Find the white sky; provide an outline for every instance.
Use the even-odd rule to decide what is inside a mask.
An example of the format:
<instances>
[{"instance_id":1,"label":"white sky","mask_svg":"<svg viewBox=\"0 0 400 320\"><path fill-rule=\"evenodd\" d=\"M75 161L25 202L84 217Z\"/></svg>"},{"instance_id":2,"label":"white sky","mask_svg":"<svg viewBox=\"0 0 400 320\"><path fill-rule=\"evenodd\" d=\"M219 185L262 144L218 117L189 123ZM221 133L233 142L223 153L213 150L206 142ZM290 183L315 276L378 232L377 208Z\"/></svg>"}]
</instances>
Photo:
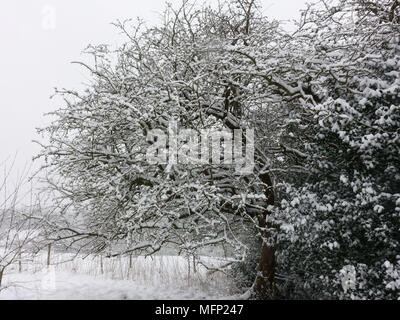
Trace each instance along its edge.
<instances>
[{"instance_id":1,"label":"white sky","mask_svg":"<svg viewBox=\"0 0 400 320\"><path fill-rule=\"evenodd\" d=\"M85 74L79 66L70 64L70 62L82 59L80 53L89 43L94 44L103 43L116 44L119 36L116 29L109 23L118 19L122 20L139 16L151 24L157 22L157 13L163 10L165 2L164 0L40 0L0 0L0 163L17 152L16 169L22 168L40 149L30 141L36 138L35 128L42 125L45 120L42 114L57 109L57 101L48 99L54 93L54 87L77 88L85 81ZM276 19L293 19L299 17L299 10L304 7L306 0L261 0L265 14ZM51 17L51 10L55 10L54 20L44 18ZM173 4L179 4L182 0L169 0Z\"/></svg>"}]
</instances>

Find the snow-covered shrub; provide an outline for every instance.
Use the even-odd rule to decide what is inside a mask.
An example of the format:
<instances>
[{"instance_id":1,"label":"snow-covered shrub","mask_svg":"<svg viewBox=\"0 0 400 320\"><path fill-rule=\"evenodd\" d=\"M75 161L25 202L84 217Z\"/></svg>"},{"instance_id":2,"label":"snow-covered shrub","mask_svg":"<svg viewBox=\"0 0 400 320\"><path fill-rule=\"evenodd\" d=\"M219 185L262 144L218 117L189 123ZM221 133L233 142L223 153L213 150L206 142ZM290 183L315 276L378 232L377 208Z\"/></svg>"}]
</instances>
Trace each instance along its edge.
<instances>
[{"instance_id":1,"label":"snow-covered shrub","mask_svg":"<svg viewBox=\"0 0 400 320\"><path fill-rule=\"evenodd\" d=\"M315 62L306 73L320 72L313 80L320 101L304 101L300 106L298 126L303 132L302 137L308 156L301 162L308 173L296 183L288 183L285 187L285 195L281 202L281 210L270 220L280 226L278 234L278 272L285 275L282 285L291 288L287 293L289 298L370 299L400 299L400 291L398 285L400 241L400 62L399 12L392 1L373 1L366 3L362 1L339 1L336 6L331 6L319 11L310 9L307 34L315 33L315 38L310 41L315 50L309 60ZM356 283L342 287L343 273L345 266L354 266ZM344 23L351 11L353 24ZM333 22L340 16L341 22Z\"/></svg>"}]
</instances>

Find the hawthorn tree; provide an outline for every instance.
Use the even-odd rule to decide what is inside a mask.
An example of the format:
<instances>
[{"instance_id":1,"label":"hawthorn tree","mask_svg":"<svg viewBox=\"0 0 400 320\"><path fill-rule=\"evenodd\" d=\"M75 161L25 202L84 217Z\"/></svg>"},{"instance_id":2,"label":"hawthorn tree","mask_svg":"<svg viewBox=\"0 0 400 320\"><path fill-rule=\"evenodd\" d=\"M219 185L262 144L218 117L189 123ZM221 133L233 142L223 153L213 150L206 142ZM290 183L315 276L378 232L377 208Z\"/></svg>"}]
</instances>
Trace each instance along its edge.
<instances>
[{"instance_id":1,"label":"hawthorn tree","mask_svg":"<svg viewBox=\"0 0 400 320\"><path fill-rule=\"evenodd\" d=\"M249 249L243 239L247 232L264 240L256 279L249 293L262 298L273 297L274 269L274 250L266 223L267 205L273 203L272 181L268 172L270 162L262 147L255 146L254 171L237 175L238 162L233 165L216 164L211 161L212 154L206 155L206 162L191 161L177 164L162 163L150 164L146 156L149 147L157 142L148 135L155 129L167 132L171 121L175 120L180 127L195 130L243 130L239 137L239 150L246 149L251 139L245 129L254 127L255 110L265 104L268 84L258 84L257 77L242 65L247 54L242 49L263 46L263 50L273 51L280 36L277 23L265 21L258 11L254 1L241 0L227 3L215 9L197 8L186 0L178 10L167 7L162 25L149 28L140 23L132 28L125 23L116 24L129 40L114 52L104 45L89 47L87 51L94 57L94 65L80 63L93 75L93 83L82 93L70 90L57 90L64 99L65 106L52 113L56 118L49 127L39 130L47 135L49 143L44 145L40 156L45 158L49 186L58 193L61 214L72 208L80 215L73 223L66 221L55 225L55 239L86 240L95 238L95 250L117 255L138 252L153 254L168 245L195 256L201 248L219 245L236 261L244 260ZM172 148L172 142L168 141L166 152ZM208 265L198 257L200 263Z\"/></svg>"}]
</instances>

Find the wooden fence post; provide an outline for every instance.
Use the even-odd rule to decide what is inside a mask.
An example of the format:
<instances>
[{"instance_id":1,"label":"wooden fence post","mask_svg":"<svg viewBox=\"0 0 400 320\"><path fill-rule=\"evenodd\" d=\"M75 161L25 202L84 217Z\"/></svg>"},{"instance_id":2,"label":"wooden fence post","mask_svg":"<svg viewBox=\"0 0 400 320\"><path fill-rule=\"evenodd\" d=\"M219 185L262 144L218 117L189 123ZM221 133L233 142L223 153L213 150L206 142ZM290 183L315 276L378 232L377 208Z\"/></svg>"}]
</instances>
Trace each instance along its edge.
<instances>
[{"instance_id":1,"label":"wooden fence post","mask_svg":"<svg viewBox=\"0 0 400 320\"><path fill-rule=\"evenodd\" d=\"M51 261L51 244L48 244L47 260L47 265L49 268Z\"/></svg>"},{"instance_id":2,"label":"wooden fence post","mask_svg":"<svg viewBox=\"0 0 400 320\"><path fill-rule=\"evenodd\" d=\"M23 272L22 271L22 256L20 251L19 254L19 259L18 263L19 267L19 273Z\"/></svg>"}]
</instances>

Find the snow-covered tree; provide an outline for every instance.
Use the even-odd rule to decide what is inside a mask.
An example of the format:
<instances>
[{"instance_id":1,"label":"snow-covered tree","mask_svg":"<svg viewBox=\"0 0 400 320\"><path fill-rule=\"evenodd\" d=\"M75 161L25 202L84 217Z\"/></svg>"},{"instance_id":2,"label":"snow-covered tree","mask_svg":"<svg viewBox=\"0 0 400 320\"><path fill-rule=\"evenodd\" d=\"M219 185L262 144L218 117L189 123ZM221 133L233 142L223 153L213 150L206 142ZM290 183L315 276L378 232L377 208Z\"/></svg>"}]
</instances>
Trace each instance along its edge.
<instances>
[{"instance_id":1,"label":"snow-covered tree","mask_svg":"<svg viewBox=\"0 0 400 320\"><path fill-rule=\"evenodd\" d=\"M260 15L254 2L243 0L225 4L216 9L204 8L198 9L186 0L178 10L168 7L162 25L148 28L139 23L132 29L126 23L116 23L129 40L114 52L104 45L89 47L87 51L95 58L93 65L81 63L93 75L93 82L84 93L61 89L57 93L64 97L65 106L53 113L55 120L40 132L48 134L49 144L43 146L41 156L45 158L50 175L49 184L59 195L60 213L72 208L80 214L73 224L66 221L57 228L55 239L85 240L95 238L97 251L104 250L110 255L128 254L134 251L152 254L167 246L173 246L184 252L196 255L201 248L219 245L238 261L244 260L249 249L243 239L247 232L264 239L269 237L266 227L267 204L273 204L272 182L268 174L269 162L262 148L255 147L254 171L238 174L238 164L217 164L211 161L212 154L207 155L204 162L192 161L185 163L149 163L147 156L149 148L158 142L151 135L154 129L167 133L173 120L181 128L190 129L199 134L209 129L211 141L216 131L244 129L238 134L239 150L244 152L252 139L245 129L254 127L256 112L265 102L266 84L258 85L258 75L247 72L247 54L240 50L262 45L264 50L273 50L279 33L277 23L265 21ZM274 248L265 240L262 250L258 276L252 290L259 296L270 296L274 275ZM172 143L169 139L164 151L172 150Z\"/></svg>"}]
</instances>

